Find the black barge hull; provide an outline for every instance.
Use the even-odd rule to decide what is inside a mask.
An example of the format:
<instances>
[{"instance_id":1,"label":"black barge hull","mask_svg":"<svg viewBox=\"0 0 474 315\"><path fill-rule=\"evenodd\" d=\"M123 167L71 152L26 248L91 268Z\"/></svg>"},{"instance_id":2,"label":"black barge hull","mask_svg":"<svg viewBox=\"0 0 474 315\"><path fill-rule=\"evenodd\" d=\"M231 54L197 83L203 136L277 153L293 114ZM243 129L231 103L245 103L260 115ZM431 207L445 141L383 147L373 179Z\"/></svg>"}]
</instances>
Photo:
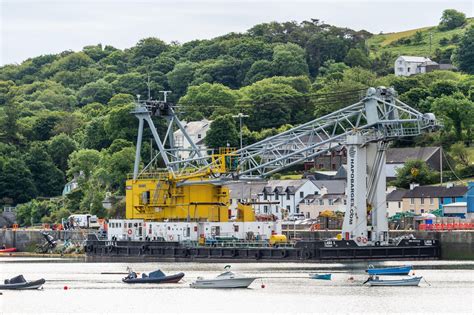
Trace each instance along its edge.
<instances>
[{"instance_id":1,"label":"black barge hull","mask_svg":"<svg viewBox=\"0 0 474 315\"><path fill-rule=\"evenodd\" d=\"M293 247L279 247L195 246L188 246L175 242L117 241L90 240L86 242L85 250L88 260L96 261L105 260L169 261L240 261L244 262L255 261L263 261L274 262L278 261L293 262L308 261L306 262L364 260L403 260L436 259L440 258L440 251L439 240L402 240L398 245L380 246L358 246L354 241L320 241L316 240L300 241Z\"/></svg>"}]
</instances>

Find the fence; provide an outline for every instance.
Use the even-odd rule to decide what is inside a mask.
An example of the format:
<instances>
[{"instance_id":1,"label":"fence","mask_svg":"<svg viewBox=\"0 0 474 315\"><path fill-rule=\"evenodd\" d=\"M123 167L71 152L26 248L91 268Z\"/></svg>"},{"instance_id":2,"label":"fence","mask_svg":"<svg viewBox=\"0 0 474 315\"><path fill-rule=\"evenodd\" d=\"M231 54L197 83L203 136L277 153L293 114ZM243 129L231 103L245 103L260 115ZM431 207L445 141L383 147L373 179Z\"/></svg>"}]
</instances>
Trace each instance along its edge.
<instances>
[{"instance_id":1,"label":"fence","mask_svg":"<svg viewBox=\"0 0 474 315\"><path fill-rule=\"evenodd\" d=\"M440 231L459 230L474 230L474 223L446 223L448 224L440 223L436 223L434 224L419 224L418 229L424 231Z\"/></svg>"}]
</instances>

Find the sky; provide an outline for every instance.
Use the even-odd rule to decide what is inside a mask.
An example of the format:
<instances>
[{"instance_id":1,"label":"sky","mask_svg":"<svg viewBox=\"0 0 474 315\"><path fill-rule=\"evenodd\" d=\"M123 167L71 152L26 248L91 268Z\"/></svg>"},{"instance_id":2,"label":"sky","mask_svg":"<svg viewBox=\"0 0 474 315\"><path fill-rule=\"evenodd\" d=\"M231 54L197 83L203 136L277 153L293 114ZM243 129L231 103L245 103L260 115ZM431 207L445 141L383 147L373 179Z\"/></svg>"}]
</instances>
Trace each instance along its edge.
<instances>
[{"instance_id":1,"label":"sky","mask_svg":"<svg viewBox=\"0 0 474 315\"><path fill-rule=\"evenodd\" d=\"M67 50L79 51L85 46L101 43L123 49L135 45L140 39L148 37L157 37L167 42L176 41L183 43L195 39L208 39L231 32L244 32L256 24L274 21L282 22L295 20L299 22L313 18L338 26L351 28L357 30L364 29L374 33L399 31L438 24L443 9L452 8L463 12L469 17L474 16L474 0L357 0L285 0L238 0L103 0L0 0L0 65L19 63L28 58L44 54L57 53Z\"/></svg>"}]
</instances>

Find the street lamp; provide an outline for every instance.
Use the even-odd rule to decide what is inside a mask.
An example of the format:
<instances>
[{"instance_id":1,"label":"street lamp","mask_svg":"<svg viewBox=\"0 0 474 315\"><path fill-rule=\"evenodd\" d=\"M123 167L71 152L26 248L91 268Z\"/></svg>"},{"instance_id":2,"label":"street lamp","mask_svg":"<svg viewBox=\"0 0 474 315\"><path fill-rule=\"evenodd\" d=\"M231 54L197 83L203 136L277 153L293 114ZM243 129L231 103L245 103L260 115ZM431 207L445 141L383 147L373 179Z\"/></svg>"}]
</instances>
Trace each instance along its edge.
<instances>
[{"instance_id":1,"label":"street lamp","mask_svg":"<svg viewBox=\"0 0 474 315\"><path fill-rule=\"evenodd\" d=\"M238 115L234 115L231 117L235 118L239 118L240 130L240 148L241 150L243 146L242 135L242 118L246 118L250 116L248 115L244 115L246 114L239 113Z\"/></svg>"}]
</instances>

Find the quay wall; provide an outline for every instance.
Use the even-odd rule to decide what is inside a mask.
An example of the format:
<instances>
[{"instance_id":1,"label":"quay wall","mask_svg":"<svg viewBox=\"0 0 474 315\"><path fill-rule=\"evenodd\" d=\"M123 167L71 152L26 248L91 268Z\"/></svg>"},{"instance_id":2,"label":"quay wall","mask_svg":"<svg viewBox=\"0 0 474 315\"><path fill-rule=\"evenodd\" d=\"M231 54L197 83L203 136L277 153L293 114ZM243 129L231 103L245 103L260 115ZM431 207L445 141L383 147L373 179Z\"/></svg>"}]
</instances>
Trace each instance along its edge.
<instances>
[{"instance_id":1,"label":"quay wall","mask_svg":"<svg viewBox=\"0 0 474 315\"><path fill-rule=\"evenodd\" d=\"M42 244L46 241L42 234L41 235L41 230L31 229L0 229L0 246L4 244L7 248L14 247L19 251L34 251L37 244ZM52 231L50 230L46 232L52 236L53 236L55 240L59 240L64 241L68 239L72 241L83 242L87 238L88 230L62 231Z\"/></svg>"},{"instance_id":2,"label":"quay wall","mask_svg":"<svg viewBox=\"0 0 474 315\"><path fill-rule=\"evenodd\" d=\"M435 239L440 241L441 245L441 259L454 260L474 260L474 231L413 231L391 231L389 236L394 237L411 234L420 239ZM40 230L20 229L15 230L9 229L0 229L0 245L4 244L8 247L15 247L20 251L34 251L36 244L41 244L45 242ZM333 230L307 231L291 229L282 231L291 239L293 238L314 239L323 239L334 238L341 231ZM55 238L63 241L67 239L79 242L86 240L88 230L77 230L75 231L49 231L47 232Z\"/></svg>"}]
</instances>

